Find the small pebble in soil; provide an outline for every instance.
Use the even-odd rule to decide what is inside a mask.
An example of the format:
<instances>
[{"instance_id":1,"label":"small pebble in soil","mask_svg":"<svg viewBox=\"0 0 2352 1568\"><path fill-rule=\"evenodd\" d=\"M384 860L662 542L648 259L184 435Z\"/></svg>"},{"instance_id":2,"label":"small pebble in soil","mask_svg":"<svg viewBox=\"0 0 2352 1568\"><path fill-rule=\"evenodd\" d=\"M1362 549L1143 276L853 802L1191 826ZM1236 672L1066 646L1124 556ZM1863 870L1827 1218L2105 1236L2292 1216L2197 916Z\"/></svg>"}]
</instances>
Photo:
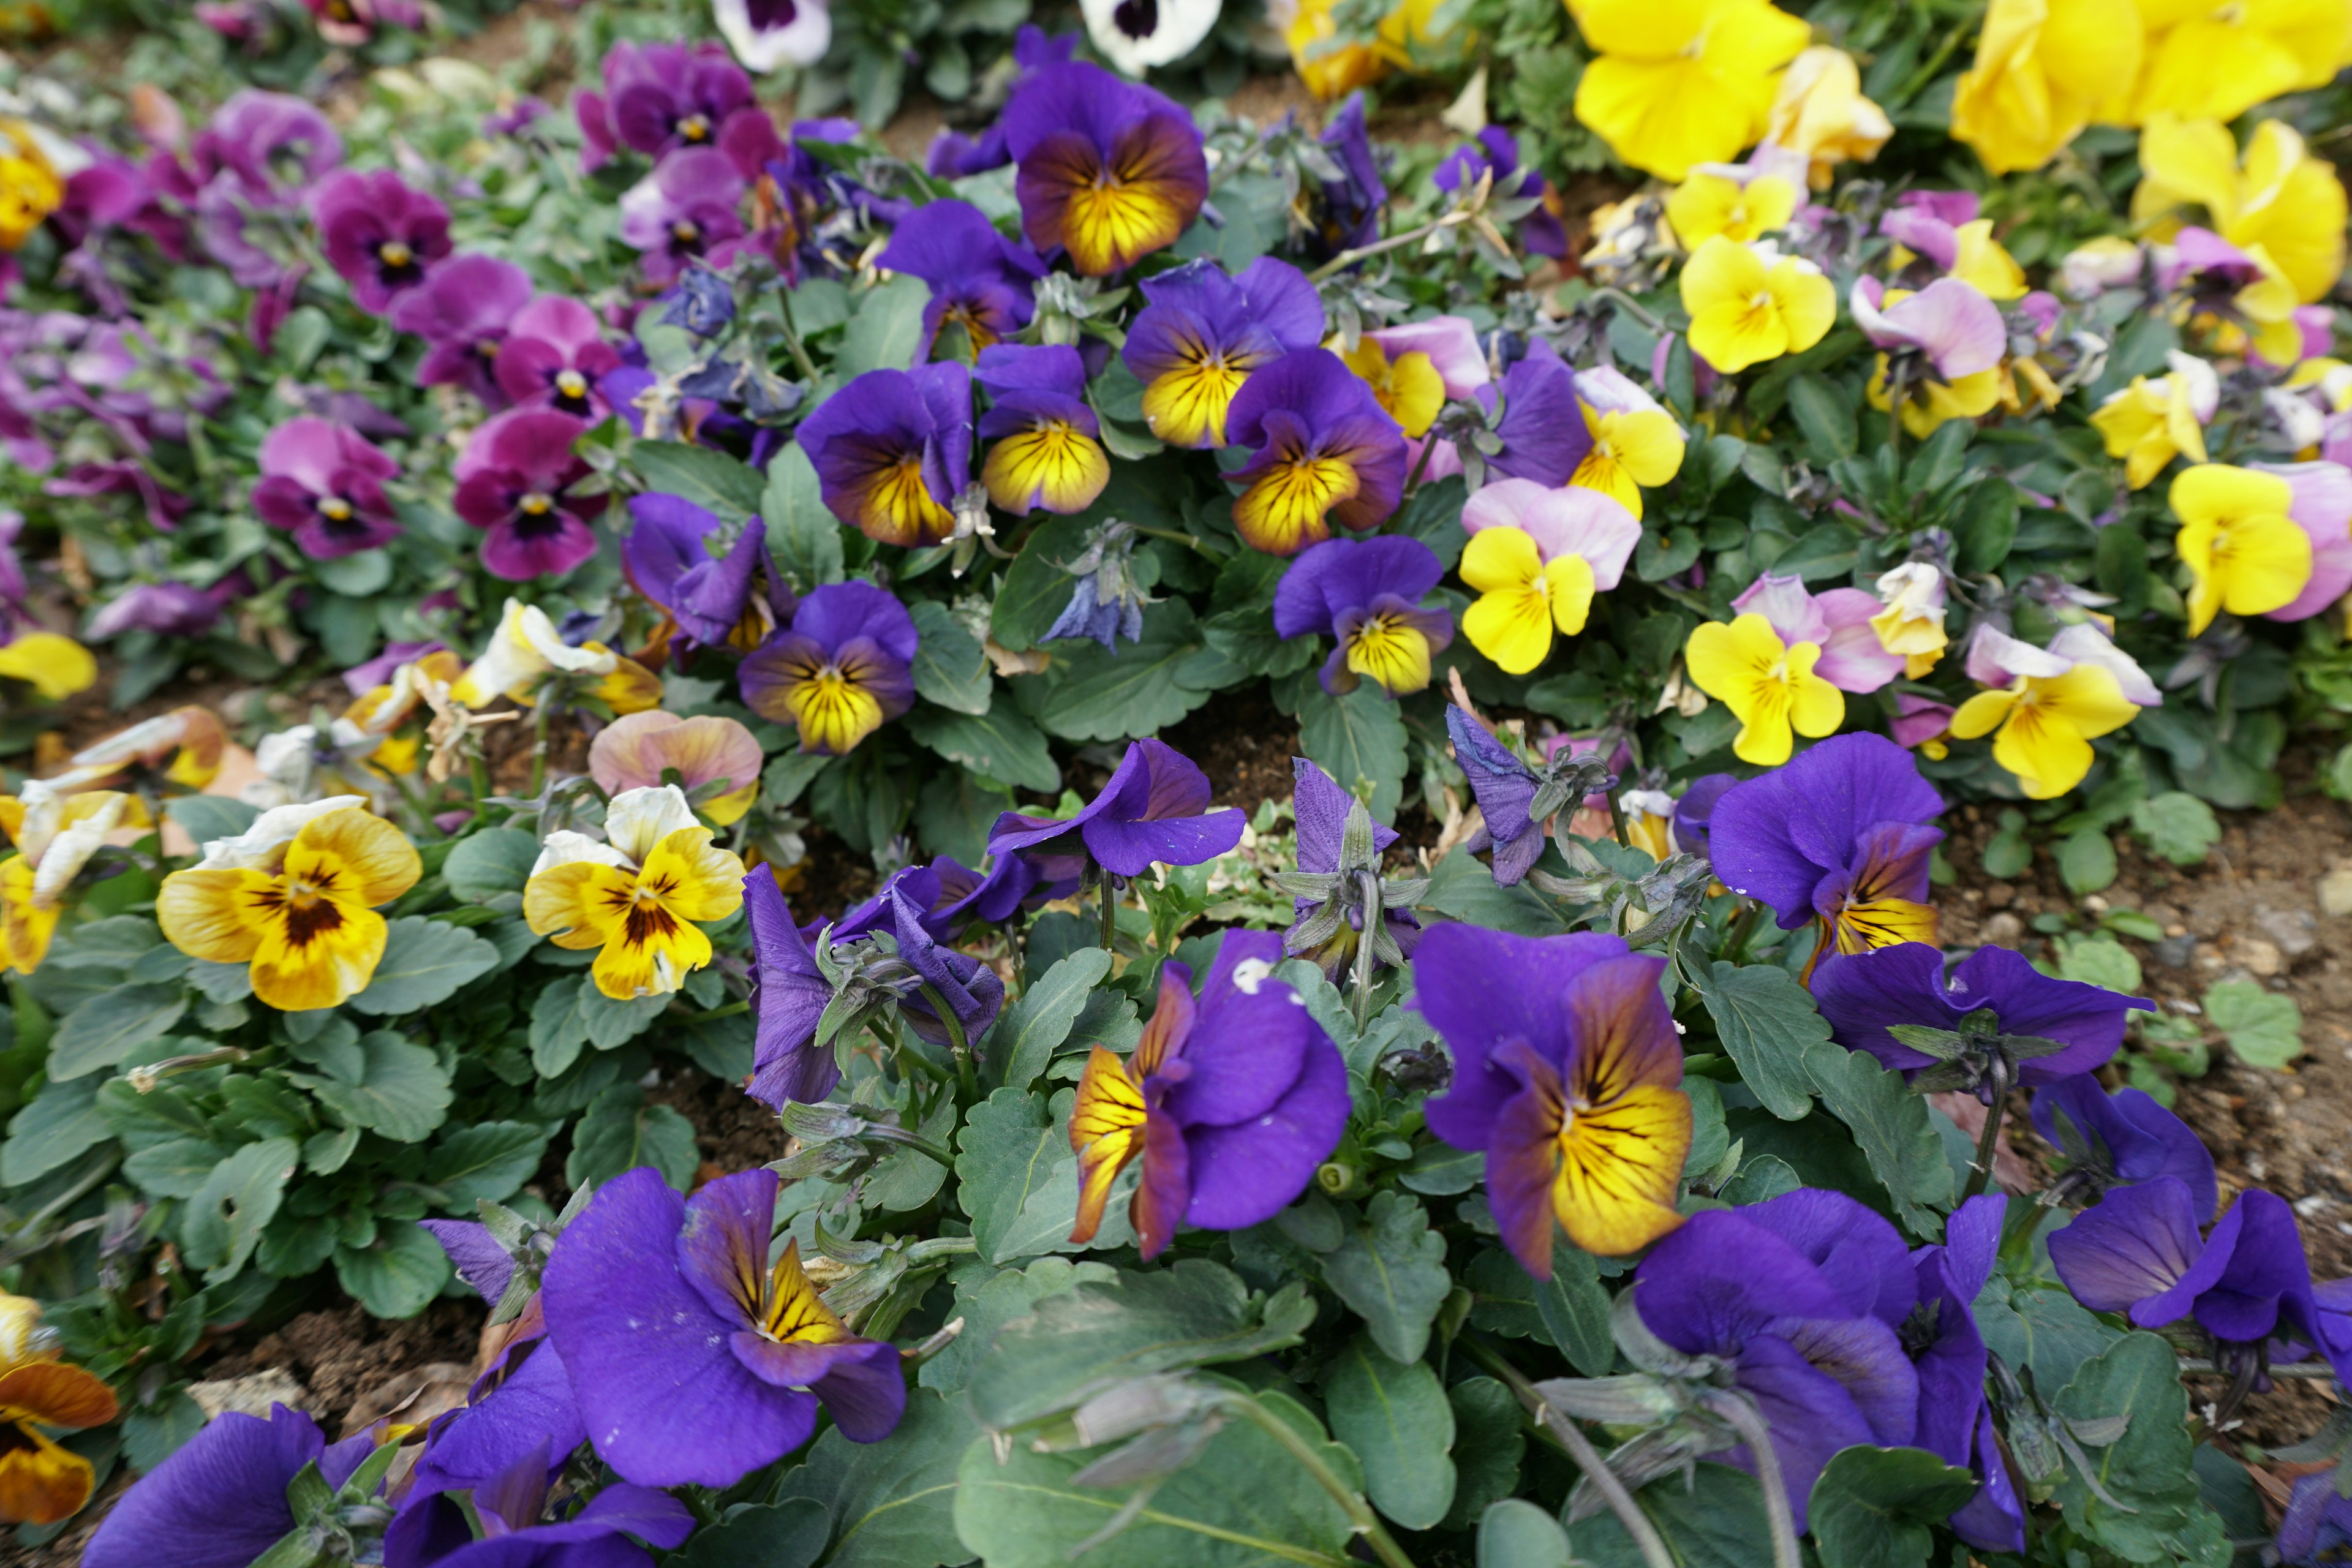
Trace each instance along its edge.
<instances>
[{"instance_id":1,"label":"small pebble in soil","mask_svg":"<svg viewBox=\"0 0 2352 1568\"><path fill-rule=\"evenodd\" d=\"M2271 942L2257 938L2247 938L2232 944L2231 953L2250 973L2260 978L2269 978L2279 974L2284 967L2284 958L2279 947Z\"/></svg>"},{"instance_id":2,"label":"small pebble in soil","mask_svg":"<svg viewBox=\"0 0 2352 1568\"><path fill-rule=\"evenodd\" d=\"M2015 914L2003 910L1987 918L1979 928L1979 938L1983 944L2017 948L2022 941L2025 929L2023 921Z\"/></svg>"},{"instance_id":3,"label":"small pebble in soil","mask_svg":"<svg viewBox=\"0 0 2352 1568\"><path fill-rule=\"evenodd\" d=\"M2310 952L2315 945L2316 919L2308 909L2263 908L2256 912L2255 922L2276 945L2286 958L2292 960Z\"/></svg>"},{"instance_id":4,"label":"small pebble in soil","mask_svg":"<svg viewBox=\"0 0 2352 1568\"><path fill-rule=\"evenodd\" d=\"M2172 933L2152 945L2153 954L2158 963L2168 967L2178 969L2188 967L2195 946L2195 939L2176 926Z\"/></svg>"},{"instance_id":5,"label":"small pebble in soil","mask_svg":"<svg viewBox=\"0 0 2352 1568\"><path fill-rule=\"evenodd\" d=\"M2352 866L2339 865L2318 881L2317 895L2321 909L2328 915L2339 917L2352 914Z\"/></svg>"}]
</instances>

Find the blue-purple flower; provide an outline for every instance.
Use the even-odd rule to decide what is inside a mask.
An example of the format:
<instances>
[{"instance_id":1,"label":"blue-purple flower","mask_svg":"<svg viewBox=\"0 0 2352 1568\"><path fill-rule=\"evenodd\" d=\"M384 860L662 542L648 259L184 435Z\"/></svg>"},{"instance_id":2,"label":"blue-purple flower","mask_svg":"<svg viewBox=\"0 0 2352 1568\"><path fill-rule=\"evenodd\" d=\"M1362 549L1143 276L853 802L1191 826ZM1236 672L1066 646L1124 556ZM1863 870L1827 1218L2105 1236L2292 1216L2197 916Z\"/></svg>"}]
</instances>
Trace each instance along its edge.
<instances>
[{"instance_id":1,"label":"blue-purple flower","mask_svg":"<svg viewBox=\"0 0 2352 1568\"><path fill-rule=\"evenodd\" d=\"M1989 1363L1987 1347L1973 1316L1973 1305L1990 1278L1998 1255L2007 1206L2006 1198L1986 1194L1964 1202L1946 1221L1944 1243L1912 1252L1919 1305L1902 1325L1918 1381L1917 1427L1913 1442L1956 1468L1974 1469L1982 1483L1974 1498L1950 1516L1950 1524L1969 1543L1990 1551L2023 1551L2022 1506L2009 1478L1984 1389Z\"/></svg>"},{"instance_id":2,"label":"blue-purple flower","mask_svg":"<svg viewBox=\"0 0 2352 1568\"><path fill-rule=\"evenodd\" d=\"M1213 965L1196 1003L1188 965L1170 960L1160 970L1159 1003L1133 1055L1125 1058L1097 1044L1084 1069L1068 1130L1078 1163L1079 1193L1073 1242L1094 1238L1118 1173L1139 1159L1142 1169L1129 1212L1145 1261L1167 1249L1180 1223L1219 1231L1242 1229L1273 1217L1298 1196L1337 1144L1350 1110L1348 1071L1339 1051L1288 984L1272 975L1284 954L1276 934L1235 929L1223 932Z\"/></svg>"},{"instance_id":3,"label":"blue-purple flower","mask_svg":"<svg viewBox=\"0 0 2352 1568\"><path fill-rule=\"evenodd\" d=\"M1672 832L1675 844L1682 851L1711 858L1713 812L1726 794L1741 782L1734 775L1716 773L1693 780L1676 799L1672 819Z\"/></svg>"},{"instance_id":4,"label":"blue-purple flower","mask_svg":"<svg viewBox=\"0 0 2352 1568\"><path fill-rule=\"evenodd\" d=\"M704 647L728 646L745 652L758 648L793 615L798 601L769 552L765 525L757 515L746 520L734 544L715 559L705 543L721 530L718 516L679 496L648 492L631 499L628 506L635 524L624 547L624 559L633 583L646 598L667 610L685 635Z\"/></svg>"},{"instance_id":5,"label":"blue-purple flower","mask_svg":"<svg viewBox=\"0 0 2352 1568\"><path fill-rule=\"evenodd\" d=\"M1228 477L1244 487L1233 504L1233 521L1244 542L1268 553L1288 556L1331 537L1330 521L1355 531L1372 529L1393 513L1402 497L1406 462L1402 428L1380 405L1370 388L1332 352L1318 347L1288 354L1251 374L1233 400L1228 419L1232 444L1252 449L1250 459Z\"/></svg>"},{"instance_id":6,"label":"blue-purple flower","mask_svg":"<svg viewBox=\"0 0 2352 1568\"><path fill-rule=\"evenodd\" d=\"M1484 460L1494 471L1553 488L1567 486L1592 447L1593 437L1582 416L1574 374L1548 342L1537 338L1527 353L1505 372L1499 382L1477 388L1473 395L1495 421L1494 428L1502 442L1500 449Z\"/></svg>"},{"instance_id":7,"label":"blue-purple flower","mask_svg":"<svg viewBox=\"0 0 2352 1568\"><path fill-rule=\"evenodd\" d=\"M991 442L982 475L992 501L1002 510L1024 516L1038 507L1061 515L1085 511L1099 496L1109 479L1109 459L1099 441L1099 421L1085 397L1086 371L1078 350L1071 346L1000 344L981 349L974 376L992 399L992 407L978 422L978 436Z\"/></svg>"},{"instance_id":8,"label":"blue-purple flower","mask_svg":"<svg viewBox=\"0 0 2352 1568\"><path fill-rule=\"evenodd\" d=\"M2036 1130L2064 1159L2064 1170L2058 1185L2066 1193L2085 1192L2094 1203L2108 1190L2168 1176L2180 1179L2189 1190L2192 1216L2200 1223L2210 1222L2219 1203L2214 1158L2195 1131L2146 1092L2130 1087L2109 1091L2088 1073L2048 1084L2034 1092L2031 1115Z\"/></svg>"},{"instance_id":9,"label":"blue-purple flower","mask_svg":"<svg viewBox=\"0 0 2352 1568\"><path fill-rule=\"evenodd\" d=\"M1016 87L1003 113L1007 147L1017 166L1016 189L1027 239L1041 254L1061 247L1081 276L1100 276L1123 270L1143 257L1174 243L1199 212L1209 189L1202 136L1184 110L1153 89L1130 84L1089 63L1073 61L1041 67Z\"/></svg>"},{"instance_id":10,"label":"blue-purple flower","mask_svg":"<svg viewBox=\"0 0 2352 1568\"><path fill-rule=\"evenodd\" d=\"M1063 820L1006 811L992 828L988 849L1000 861L1015 853L1029 860L1047 881L1077 877L1090 862L1115 875L1130 879L1146 875L1155 862L1173 866L1198 865L1229 852L1239 843L1246 820L1237 808L1208 809L1213 793L1207 778L1195 764L1156 738L1134 741L1102 791L1075 816Z\"/></svg>"},{"instance_id":11,"label":"blue-purple flower","mask_svg":"<svg viewBox=\"0 0 2352 1568\"><path fill-rule=\"evenodd\" d=\"M446 1493L414 1494L385 1532L384 1568L651 1568L653 1559L632 1537L668 1551L683 1544L696 1528L696 1516L683 1502L654 1488L625 1483L605 1486L575 1510L544 1523L551 1473L559 1475L569 1454L543 1444L469 1489L473 1515L483 1531L478 1540Z\"/></svg>"},{"instance_id":12,"label":"blue-purple flower","mask_svg":"<svg viewBox=\"0 0 2352 1568\"><path fill-rule=\"evenodd\" d=\"M920 638L908 610L887 591L861 579L818 586L801 601L790 626L745 659L738 674L743 700L759 715L797 728L803 752L845 755L888 720L907 711L915 697L910 667Z\"/></svg>"},{"instance_id":13,"label":"blue-purple flower","mask_svg":"<svg viewBox=\"0 0 2352 1568\"><path fill-rule=\"evenodd\" d=\"M1262 256L1234 277L1212 258L1199 258L1147 279L1140 286L1147 303L1129 327L1120 353L1126 365L1145 386L1142 407L1147 425L1160 439L1178 447L1223 447L1226 442L1228 415L1234 397L1252 372L1288 353L1315 349L1321 341L1326 317L1315 288L1297 268L1276 258Z\"/></svg>"},{"instance_id":14,"label":"blue-purple flower","mask_svg":"<svg viewBox=\"0 0 2352 1568\"><path fill-rule=\"evenodd\" d=\"M213 1419L115 1503L92 1537L81 1560L86 1568L245 1568L293 1529L295 1521L286 1488L306 1466L316 1463L329 1487L340 1489L377 1445L366 1433L331 1446L312 1416L279 1405L267 1419L232 1412Z\"/></svg>"},{"instance_id":15,"label":"blue-purple flower","mask_svg":"<svg viewBox=\"0 0 2352 1568\"><path fill-rule=\"evenodd\" d=\"M1014 336L1032 319L1034 285L1045 270L1043 261L1026 247L1005 239L975 205L950 198L919 207L901 221L875 263L882 268L919 278L930 287L930 299L924 310L924 348L919 358L928 358L942 327L952 323L962 327L974 354Z\"/></svg>"},{"instance_id":16,"label":"blue-purple flower","mask_svg":"<svg viewBox=\"0 0 2352 1568\"><path fill-rule=\"evenodd\" d=\"M820 1403L852 1441L877 1442L895 1429L905 1409L906 1384L895 1347L853 1335L824 1302L802 1268L796 1239L772 1255L777 1176L765 1169L721 1177L684 1200L651 1168L637 1168L604 1184L559 1239L548 1264L541 1295L551 1338L571 1373L576 1397L595 1452L627 1479L647 1486L725 1486L800 1447L814 1432Z\"/></svg>"},{"instance_id":17,"label":"blue-purple flower","mask_svg":"<svg viewBox=\"0 0 2352 1568\"><path fill-rule=\"evenodd\" d=\"M1318 140L1339 169L1339 178L1320 181L1320 199L1316 210L1315 237L1324 256L1329 256L1376 242L1380 237L1380 214L1388 195L1378 156L1369 138L1362 93L1356 92L1331 119Z\"/></svg>"},{"instance_id":18,"label":"blue-purple flower","mask_svg":"<svg viewBox=\"0 0 2352 1568\"><path fill-rule=\"evenodd\" d=\"M970 480L972 430L971 376L964 365L950 363L919 366L911 372L885 369L864 373L836 393L802 424L797 436L818 474L824 501L837 518L880 542L914 547L942 542L955 533L954 505Z\"/></svg>"},{"instance_id":19,"label":"blue-purple flower","mask_svg":"<svg viewBox=\"0 0 2352 1568\"><path fill-rule=\"evenodd\" d=\"M1997 1045L2009 1062L2010 1084L2051 1084L2104 1065L2121 1046L2130 1010L2153 1010L2152 1003L2085 984L2045 976L2020 953L1999 946L1981 947L1960 963L1947 980L1941 950L1924 943L1909 942L1866 951L1820 967L1813 979L1814 996L1839 1045L1867 1052L1888 1069L1910 1073L1983 1057ZM1948 1056L1916 1047L1893 1030L1928 1029ZM1989 1080L1965 1086L1980 1093L1989 1092ZM1712 833L1719 843L1723 830L1719 819Z\"/></svg>"},{"instance_id":20,"label":"blue-purple flower","mask_svg":"<svg viewBox=\"0 0 2352 1568\"><path fill-rule=\"evenodd\" d=\"M752 868L744 879L744 906L752 939L755 1021L754 1070L746 1093L779 1110L786 1102L814 1103L823 1100L840 1079L833 1051L814 1048L814 1032L835 990L818 968L774 879L772 868L764 863Z\"/></svg>"},{"instance_id":21,"label":"blue-purple flower","mask_svg":"<svg viewBox=\"0 0 2352 1568\"><path fill-rule=\"evenodd\" d=\"M1561 221L1559 198L1537 168L1520 165L1517 137L1506 127L1492 124L1479 132L1473 143L1459 148L1442 162L1431 178L1435 187L1454 195L1492 172L1492 196L1502 199L1530 199L1539 205L1519 221L1519 238L1530 252L1557 259L1567 256L1567 233Z\"/></svg>"},{"instance_id":22,"label":"blue-purple flower","mask_svg":"<svg viewBox=\"0 0 2352 1568\"><path fill-rule=\"evenodd\" d=\"M1450 612L1421 606L1444 575L1444 565L1427 546L1410 537L1395 536L1360 541L1335 539L1309 547L1294 560L1277 586L1273 606L1274 627L1280 637L1328 634L1337 644L1319 674L1325 691L1343 695L1369 678L1391 699L1424 689L1431 680L1433 654L1449 647L1454 628Z\"/></svg>"},{"instance_id":23,"label":"blue-purple flower","mask_svg":"<svg viewBox=\"0 0 2352 1568\"><path fill-rule=\"evenodd\" d=\"M1294 818L1297 828L1296 870L1312 877L1352 879L1368 871L1377 875L1381 856L1400 837L1396 831L1371 821L1367 811L1360 824L1369 836L1352 847L1348 842L1349 818L1364 806L1311 760L1294 757ZM1294 922L1284 934L1285 952L1318 963L1335 982L1356 961L1371 899L1361 890L1335 886L1328 897L1294 896ZM1400 963L1412 955L1423 933L1412 910L1387 900L1411 896L1405 887L1385 884L1372 954L1376 961Z\"/></svg>"}]
</instances>

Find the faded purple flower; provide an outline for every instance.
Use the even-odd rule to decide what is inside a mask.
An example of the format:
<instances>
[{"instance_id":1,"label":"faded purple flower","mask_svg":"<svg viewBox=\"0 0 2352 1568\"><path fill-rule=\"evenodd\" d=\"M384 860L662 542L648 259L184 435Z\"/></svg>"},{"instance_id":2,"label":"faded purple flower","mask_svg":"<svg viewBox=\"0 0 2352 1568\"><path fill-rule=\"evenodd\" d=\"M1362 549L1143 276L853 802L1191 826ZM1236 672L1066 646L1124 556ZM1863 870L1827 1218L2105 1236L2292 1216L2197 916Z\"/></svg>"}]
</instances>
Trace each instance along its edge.
<instances>
[{"instance_id":1,"label":"faded purple flower","mask_svg":"<svg viewBox=\"0 0 2352 1568\"><path fill-rule=\"evenodd\" d=\"M492 408L503 406L505 398L496 380L495 362L515 318L531 298L531 284L521 268L509 262L482 254L466 253L449 258L433 269L421 286L402 295L394 304L390 318L394 328L424 337L428 346L415 371L418 386L454 384L469 392Z\"/></svg>"},{"instance_id":2,"label":"faded purple flower","mask_svg":"<svg viewBox=\"0 0 2352 1568\"><path fill-rule=\"evenodd\" d=\"M745 231L739 209L746 185L730 159L719 149L697 146L674 151L621 198L620 237L641 253L641 266L647 279L667 283L693 258L704 257L720 243L740 237Z\"/></svg>"},{"instance_id":3,"label":"faded purple flower","mask_svg":"<svg viewBox=\"0 0 2352 1568\"><path fill-rule=\"evenodd\" d=\"M793 613L798 601L768 552L766 524L755 515L745 521L733 546L714 559L706 544L722 527L717 516L680 497L646 492L627 503L635 524L624 547L624 560L633 583L649 600L668 611L687 637L707 647L730 646L745 653L760 647Z\"/></svg>"}]
</instances>

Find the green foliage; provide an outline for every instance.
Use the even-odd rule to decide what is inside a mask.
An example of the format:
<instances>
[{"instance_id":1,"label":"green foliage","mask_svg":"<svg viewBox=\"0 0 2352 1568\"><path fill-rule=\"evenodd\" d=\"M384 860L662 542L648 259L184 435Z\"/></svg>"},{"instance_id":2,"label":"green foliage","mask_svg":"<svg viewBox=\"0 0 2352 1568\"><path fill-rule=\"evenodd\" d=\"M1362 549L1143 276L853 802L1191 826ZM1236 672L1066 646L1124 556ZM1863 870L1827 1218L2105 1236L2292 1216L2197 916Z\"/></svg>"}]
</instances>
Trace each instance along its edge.
<instances>
[{"instance_id":1,"label":"green foliage","mask_svg":"<svg viewBox=\"0 0 2352 1568\"><path fill-rule=\"evenodd\" d=\"M2224 1035L2233 1054L2251 1066L2274 1068L2283 1068L2303 1054L2302 1016L2298 1005L2291 997L2266 990L2255 981L2226 980L2214 983L2205 993L2201 1002L2209 1022Z\"/></svg>"}]
</instances>

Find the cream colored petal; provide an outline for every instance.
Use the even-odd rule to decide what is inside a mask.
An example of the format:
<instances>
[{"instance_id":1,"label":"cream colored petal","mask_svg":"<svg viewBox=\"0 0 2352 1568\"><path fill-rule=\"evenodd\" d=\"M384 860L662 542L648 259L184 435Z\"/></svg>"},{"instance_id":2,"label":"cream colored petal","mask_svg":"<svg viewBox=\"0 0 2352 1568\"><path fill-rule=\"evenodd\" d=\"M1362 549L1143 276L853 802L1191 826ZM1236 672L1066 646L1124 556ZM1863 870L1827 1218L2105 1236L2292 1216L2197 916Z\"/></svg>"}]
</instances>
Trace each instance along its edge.
<instances>
[{"instance_id":1,"label":"cream colored petal","mask_svg":"<svg viewBox=\"0 0 2352 1568\"><path fill-rule=\"evenodd\" d=\"M606 808L605 834L608 844L626 857L632 865L643 865L657 845L672 833L697 826L696 818L682 791L674 785L657 785L628 790L614 797Z\"/></svg>"},{"instance_id":2,"label":"cream colored petal","mask_svg":"<svg viewBox=\"0 0 2352 1568\"><path fill-rule=\"evenodd\" d=\"M206 842L198 868L207 869L252 867L273 870L282 863L285 849L307 825L333 812L367 806L365 796L347 794L311 803L285 805L265 811L243 835Z\"/></svg>"},{"instance_id":3,"label":"cream colored petal","mask_svg":"<svg viewBox=\"0 0 2352 1568\"><path fill-rule=\"evenodd\" d=\"M618 657L598 644L575 648L564 643L551 618L537 606L524 606L517 623L518 633L535 657L552 668L573 673L608 673L614 668Z\"/></svg>"},{"instance_id":4,"label":"cream colored petal","mask_svg":"<svg viewBox=\"0 0 2352 1568\"><path fill-rule=\"evenodd\" d=\"M635 863L615 848L577 831L566 829L551 833L543 842L541 854L532 869L532 877L562 865L586 862L608 866L625 870L634 870Z\"/></svg>"}]
</instances>

